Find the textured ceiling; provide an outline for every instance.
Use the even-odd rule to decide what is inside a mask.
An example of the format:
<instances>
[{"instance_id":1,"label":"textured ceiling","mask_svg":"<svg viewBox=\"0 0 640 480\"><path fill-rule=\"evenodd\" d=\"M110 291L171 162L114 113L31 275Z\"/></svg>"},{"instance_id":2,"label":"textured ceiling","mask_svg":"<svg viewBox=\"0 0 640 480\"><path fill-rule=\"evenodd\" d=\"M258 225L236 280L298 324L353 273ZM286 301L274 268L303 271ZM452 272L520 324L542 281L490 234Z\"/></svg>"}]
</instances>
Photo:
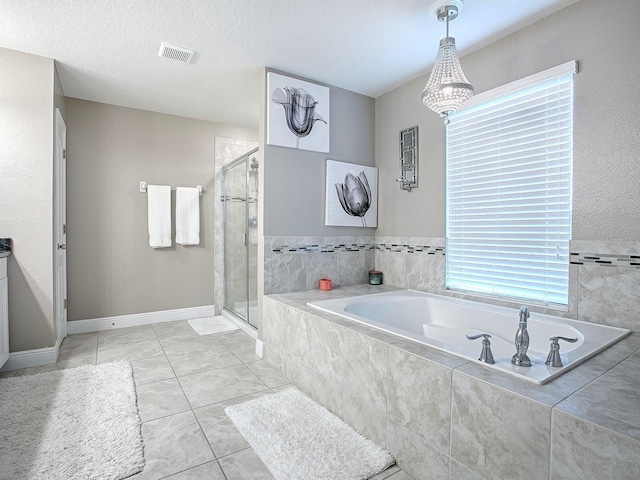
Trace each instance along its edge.
<instances>
[{"instance_id":1,"label":"textured ceiling","mask_svg":"<svg viewBox=\"0 0 640 480\"><path fill-rule=\"evenodd\" d=\"M65 96L117 105L244 126L257 126L261 71L266 66L374 97L427 73L434 60L438 42L444 35L444 26L428 13L433 0L25 0L2 0L0 19L0 46L56 59ZM449 26L462 54L475 50L578 0L466 0L461 15ZM158 52L162 41L197 51L194 61L187 65L159 57Z\"/></svg>"}]
</instances>

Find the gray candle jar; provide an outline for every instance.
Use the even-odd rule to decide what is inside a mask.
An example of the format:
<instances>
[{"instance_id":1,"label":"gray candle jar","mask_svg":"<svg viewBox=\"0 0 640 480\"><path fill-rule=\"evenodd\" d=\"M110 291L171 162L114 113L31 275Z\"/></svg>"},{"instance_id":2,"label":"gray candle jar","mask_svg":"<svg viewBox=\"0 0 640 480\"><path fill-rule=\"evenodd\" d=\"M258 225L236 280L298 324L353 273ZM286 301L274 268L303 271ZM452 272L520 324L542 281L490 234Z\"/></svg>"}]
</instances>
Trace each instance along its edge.
<instances>
[{"instance_id":1,"label":"gray candle jar","mask_svg":"<svg viewBox=\"0 0 640 480\"><path fill-rule=\"evenodd\" d=\"M382 272L380 271L375 270L371 270L368 272L369 284L374 285L378 285L382 284Z\"/></svg>"}]
</instances>

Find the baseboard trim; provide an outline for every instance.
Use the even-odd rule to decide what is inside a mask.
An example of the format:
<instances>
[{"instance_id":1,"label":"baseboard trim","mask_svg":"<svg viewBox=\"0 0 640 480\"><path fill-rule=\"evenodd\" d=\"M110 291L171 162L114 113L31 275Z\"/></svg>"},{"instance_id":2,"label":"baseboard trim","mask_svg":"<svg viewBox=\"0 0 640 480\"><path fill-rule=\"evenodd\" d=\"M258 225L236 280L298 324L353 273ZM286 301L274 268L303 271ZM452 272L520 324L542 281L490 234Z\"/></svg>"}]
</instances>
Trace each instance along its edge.
<instances>
[{"instance_id":1,"label":"baseboard trim","mask_svg":"<svg viewBox=\"0 0 640 480\"><path fill-rule=\"evenodd\" d=\"M255 344L255 354L261 358L265 357L264 356L264 342L258 339L256 339Z\"/></svg>"},{"instance_id":2,"label":"baseboard trim","mask_svg":"<svg viewBox=\"0 0 640 480\"><path fill-rule=\"evenodd\" d=\"M191 307L187 308L127 315L89 319L76 321L67 322L67 335L143 325L202 317L215 316L215 305L205 305L207 306ZM61 342L56 342L56 346L15 352L11 352L5 364L0 368L0 372L11 371L19 369L52 364L57 362Z\"/></svg>"},{"instance_id":3,"label":"baseboard trim","mask_svg":"<svg viewBox=\"0 0 640 480\"><path fill-rule=\"evenodd\" d=\"M207 305L205 306L193 307L178 309L117 316L97 318L73 321L67 322L67 334L73 334L84 333L151 324L171 321L184 320L203 317L215 316L215 305Z\"/></svg>"},{"instance_id":4,"label":"baseboard trim","mask_svg":"<svg viewBox=\"0 0 640 480\"><path fill-rule=\"evenodd\" d=\"M55 346L15 352L11 352L5 364L0 368L0 372L11 371L19 369L52 364L56 363L58 358L60 342L57 342Z\"/></svg>"}]
</instances>

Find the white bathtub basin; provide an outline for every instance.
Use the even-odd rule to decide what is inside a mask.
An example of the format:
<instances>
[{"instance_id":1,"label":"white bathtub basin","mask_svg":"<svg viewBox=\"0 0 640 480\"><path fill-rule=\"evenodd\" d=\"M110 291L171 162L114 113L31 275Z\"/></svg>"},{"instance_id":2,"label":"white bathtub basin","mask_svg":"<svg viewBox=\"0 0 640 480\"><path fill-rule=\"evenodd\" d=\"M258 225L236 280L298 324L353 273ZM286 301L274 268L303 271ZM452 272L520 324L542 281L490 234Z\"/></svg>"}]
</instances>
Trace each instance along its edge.
<instances>
[{"instance_id":1,"label":"white bathtub basin","mask_svg":"<svg viewBox=\"0 0 640 480\"><path fill-rule=\"evenodd\" d=\"M312 307L339 315L484 365L519 377L538 384L546 383L597 354L629 334L629 330L535 313L531 313L528 323L530 343L527 353L532 363L532 367L519 367L512 364L511 359L515 351L514 339L519 319L518 310L490 305L410 290L399 290L390 292L307 303ZM574 343L560 342L563 367L550 367L545 365L552 335L579 339ZM491 349L496 363L492 365L478 361L482 346L481 339L470 341L465 336L486 333L491 335Z\"/></svg>"}]
</instances>

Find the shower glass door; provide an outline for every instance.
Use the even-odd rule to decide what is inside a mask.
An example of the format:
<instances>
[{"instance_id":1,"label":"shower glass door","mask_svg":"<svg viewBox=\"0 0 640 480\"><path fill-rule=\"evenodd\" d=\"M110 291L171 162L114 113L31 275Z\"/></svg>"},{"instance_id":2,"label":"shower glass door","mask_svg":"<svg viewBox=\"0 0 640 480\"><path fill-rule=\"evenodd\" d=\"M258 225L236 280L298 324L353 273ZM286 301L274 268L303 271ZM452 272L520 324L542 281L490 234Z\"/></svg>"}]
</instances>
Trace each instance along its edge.
<instances>
[{"instance_id":1,"label":"shower glass door","mask_svg":"<svg viewBox=\"0 0 640 480\"><path fill-rule=\"evenodd\" d=\"M252 152L224 166L224 224L225 308L249 324L255 327L255 310L257 306L257 161L251 157Z\"/></svg>"}]
</instances>

